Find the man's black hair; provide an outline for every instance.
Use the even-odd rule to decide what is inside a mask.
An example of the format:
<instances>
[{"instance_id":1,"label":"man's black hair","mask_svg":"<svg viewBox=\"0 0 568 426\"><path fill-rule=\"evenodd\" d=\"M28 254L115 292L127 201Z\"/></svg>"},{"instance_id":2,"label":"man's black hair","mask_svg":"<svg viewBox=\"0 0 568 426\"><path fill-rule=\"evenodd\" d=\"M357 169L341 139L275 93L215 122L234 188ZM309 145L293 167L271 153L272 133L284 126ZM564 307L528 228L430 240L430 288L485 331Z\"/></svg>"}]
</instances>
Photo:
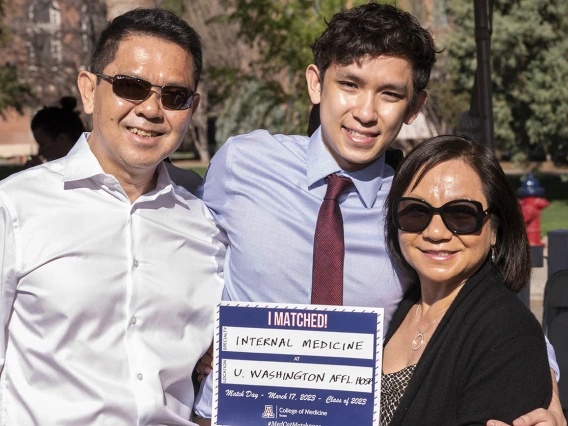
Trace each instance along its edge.
<instances>
[{"instance_id":1,"label":"man's black hair","mask_svg":"<svg viewBox=\"0 0 568 426\"><path fill-rule=\"evenodd\" d=\"M127 12L113 19L102 32L95 48L90 65L90 71L94 73L102 73L105 67L114 60L121 42L130 36L148 36L160 38L180 46L192 56L193 64L194 91L197 87L202 69L202 45L199 35L188 23L171 12L160 9L143 9L139 8Z\"/></svg>"},{"instance_id":2,"label":"man's black hair","mask_svg":"<svg viewBox=\"0 0 568 426\"><path fill-rule=\"evenodd\" d=\"M361 64L362 60L375 58L382 55L406 59L412 64L413 76L414 97L426 88L435 59L436 49L431 33L421 26L417 19L410 14L396 7L390 5L373 2L350 9L346 9L334 15L329 23L327 28L317 40L312 47L314 62L320 73L322 83L326 70L333 65L347 66L353 63Z\"/></svg>"}]
</instances>

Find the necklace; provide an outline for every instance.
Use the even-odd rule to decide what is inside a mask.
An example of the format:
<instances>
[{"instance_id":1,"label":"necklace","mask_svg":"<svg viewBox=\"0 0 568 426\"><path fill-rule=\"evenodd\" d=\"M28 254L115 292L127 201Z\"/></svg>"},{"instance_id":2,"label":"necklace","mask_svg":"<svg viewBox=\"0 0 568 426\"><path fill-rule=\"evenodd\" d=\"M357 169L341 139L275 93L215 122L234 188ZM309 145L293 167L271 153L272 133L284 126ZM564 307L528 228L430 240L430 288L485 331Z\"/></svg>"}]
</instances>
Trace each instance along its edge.
<instances>
[{"instance_id":1,"label":"necklace","mask_svg":"<svg viewBox=\"0 0 568 426\"><path fill-rule=\"evenodd\" d=\"M413 338L411 346L413 351L419 350L426 340L424 335L436 322L448 309L449 307L443 310L424 331L420 330L418 323L418 310L422 308L422 302L417 307L415 314L415 324L417 331L418 329L418 334Z\"/></svg>"}]
</instances>

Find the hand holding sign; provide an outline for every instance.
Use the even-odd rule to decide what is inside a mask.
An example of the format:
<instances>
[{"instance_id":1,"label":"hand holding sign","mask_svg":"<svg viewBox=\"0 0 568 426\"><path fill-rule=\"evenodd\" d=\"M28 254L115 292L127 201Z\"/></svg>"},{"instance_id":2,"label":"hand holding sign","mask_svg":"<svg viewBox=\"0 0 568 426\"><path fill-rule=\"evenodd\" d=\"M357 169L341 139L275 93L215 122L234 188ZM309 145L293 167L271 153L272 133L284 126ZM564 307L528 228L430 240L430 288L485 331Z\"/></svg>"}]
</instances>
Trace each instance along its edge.
<instances>
[{"instance_id":1,"label":"hand holding sign","mask_svg":"<svg viewBox=\"0 0 568 426\"><path fill-rule=\"evenodd\" d=\"M240 426L301 425L378 424L380 377L380 368L382 357L382 309L370 309L305 305L288 305L284 307L273 304L250 307L234 301L220 304L217 319L218 333L215 339L215 391L213 415L213 424Z\"/></svg>"}]
</instances>

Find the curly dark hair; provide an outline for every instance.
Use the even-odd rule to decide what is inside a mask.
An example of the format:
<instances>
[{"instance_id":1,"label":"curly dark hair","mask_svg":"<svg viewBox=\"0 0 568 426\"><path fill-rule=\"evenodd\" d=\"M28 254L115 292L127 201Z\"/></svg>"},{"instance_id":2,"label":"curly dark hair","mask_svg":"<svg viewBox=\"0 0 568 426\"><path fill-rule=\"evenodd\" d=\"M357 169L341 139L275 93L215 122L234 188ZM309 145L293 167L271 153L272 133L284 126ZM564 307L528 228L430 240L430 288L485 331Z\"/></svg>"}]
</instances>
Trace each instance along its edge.
<instances>
[{"instance_id":1,"label":"curly dark hair","mask_svg":"<svg viewBox=\"0 0 568 426\"><path fill-rule=\"evenodd\" d=\"M426 87L430 77L431 70L436 60L435 55L437 53L431 33L423 28L414 16L396 7L371 1L370 3L350 9L346 9L334 15L328 24L327 28L312 46L312 50L315 64L319 70L322 82L326 71L331 65L337 64L345 67L355 62L359 65L361 61L367 58L375 58L381 55L392 56L408 60L412 64L413 72L413 78L414 96L423 91Z\"/></svg>"},{"instance_id":2,"label":"curly dark hair","mask_svg":"<svg viewBox=\"0 0 568 426\"><path fill-rule=\"evenodd\" d=\"M532 264L530 247L520 206L514 190L490 148L465 136L455 135L441 135L422 142L401 163L395 175L385 206L385 230L387 246L392 258L398 266L414 280L418 279L417 274L404 258L400 247L397 228L394 226L392 209L393 201L404 194L416 177L415 186L420 182L427 172L437 165L452 160L460 160L473 169L481 179L482 191L487 201L491 216L491 224L497 232L495 248L495 264L503 276L505 286L516 292L520 291L530 280Z\"/></svg>"},{"instance_id":3,"label":"curly dark hair","mask_svg":"<svg viewBox=\"0 0 568 426\"><path fill-rule=\"evenodd\" d=\"M126 38L133 35L151 36L163 39L180 46L190 54L193 60L193 66L194 90L196 90L202 70L202 45L199 35L187 22L168 11L157 8L153 9L143 9L139 8L127 12L113 19L102 32L93 53L90 64L90 72L95 73L102 73L105 67L114 60L120 44Z\"/></svg>"}]
</instances>

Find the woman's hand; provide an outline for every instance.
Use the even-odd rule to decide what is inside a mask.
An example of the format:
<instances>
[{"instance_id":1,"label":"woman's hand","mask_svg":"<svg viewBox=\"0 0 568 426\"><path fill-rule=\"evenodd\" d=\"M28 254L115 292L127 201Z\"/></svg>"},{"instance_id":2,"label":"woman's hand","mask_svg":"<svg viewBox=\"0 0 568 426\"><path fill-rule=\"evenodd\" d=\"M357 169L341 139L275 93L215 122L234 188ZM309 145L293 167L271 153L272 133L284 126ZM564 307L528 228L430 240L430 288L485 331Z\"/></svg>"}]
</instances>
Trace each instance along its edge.
<instances>
[{"instance_id":1,"label":"woman's hand","mask_svg":"<svg viewBox=\"0 0 568 426\"><path fill-rule=\"evenodd\" d=\"M540 408L518 418L513 421L513 426L557 426L566 425L566 421L562 414L562 418L558 418L558 413L553 412L553 411ZM491 420L487 422L487 426L508 426L507 424L499 421Z\"/></svg>"}]
</instances>

